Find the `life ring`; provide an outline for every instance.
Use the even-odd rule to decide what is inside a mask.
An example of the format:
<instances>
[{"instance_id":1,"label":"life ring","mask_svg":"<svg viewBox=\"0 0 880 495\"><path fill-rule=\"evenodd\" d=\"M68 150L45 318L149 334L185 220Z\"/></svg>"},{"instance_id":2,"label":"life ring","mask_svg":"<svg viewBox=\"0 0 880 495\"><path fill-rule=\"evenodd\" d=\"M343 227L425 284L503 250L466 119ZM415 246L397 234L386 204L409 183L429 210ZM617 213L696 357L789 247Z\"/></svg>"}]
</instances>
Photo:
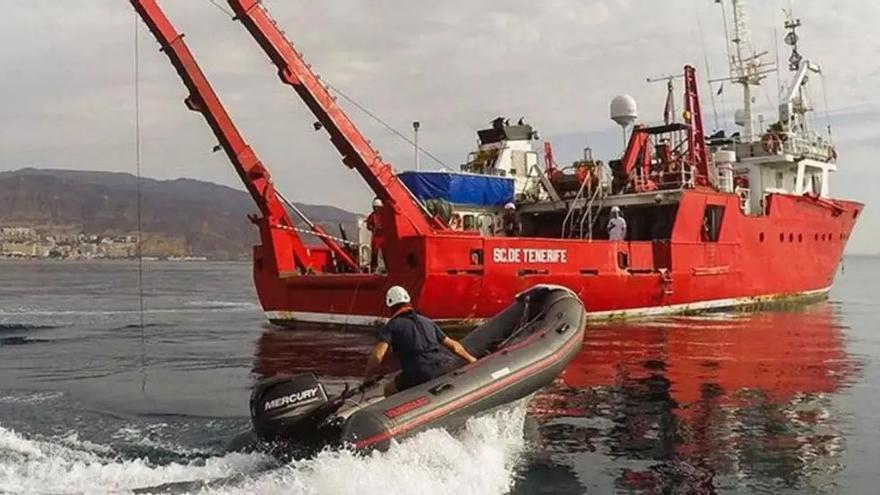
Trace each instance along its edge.
<instances>
[{"instance_id":1,"label":"life ring","mask_svg":"<svg viewBox=\"0 0 880 495\"><path fill-rule=\"evenodd\" d=\"M761 141L764 150L769 153L774 154L778 154L782 147L782 140L779 134L772 132L768 132L763 136Z\"/></svg>"}]
</instances>

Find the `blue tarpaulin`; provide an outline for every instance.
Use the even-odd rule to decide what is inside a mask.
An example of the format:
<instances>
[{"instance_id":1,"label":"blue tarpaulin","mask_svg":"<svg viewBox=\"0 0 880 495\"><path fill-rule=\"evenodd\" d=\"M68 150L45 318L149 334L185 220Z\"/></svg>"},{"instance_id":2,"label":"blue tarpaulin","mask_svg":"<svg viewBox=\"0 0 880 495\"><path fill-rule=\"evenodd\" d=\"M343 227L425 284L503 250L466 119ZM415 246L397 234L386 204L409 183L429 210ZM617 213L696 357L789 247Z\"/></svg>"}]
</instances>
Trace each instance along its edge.
<instances>
[{"instance_id":1,"label":"blue tarpaulin","mask_svg":"<svg viewBox=\"0 0 880 495\"><path fill-rule=\"evenodd\" d=\"M401 172L398 176L417 198L423 201L430 199L442 199L454 204L485 206L501 206L514 200L514 179L506 177L446 172L411 172Z\"/></svg>"}]
</instances>

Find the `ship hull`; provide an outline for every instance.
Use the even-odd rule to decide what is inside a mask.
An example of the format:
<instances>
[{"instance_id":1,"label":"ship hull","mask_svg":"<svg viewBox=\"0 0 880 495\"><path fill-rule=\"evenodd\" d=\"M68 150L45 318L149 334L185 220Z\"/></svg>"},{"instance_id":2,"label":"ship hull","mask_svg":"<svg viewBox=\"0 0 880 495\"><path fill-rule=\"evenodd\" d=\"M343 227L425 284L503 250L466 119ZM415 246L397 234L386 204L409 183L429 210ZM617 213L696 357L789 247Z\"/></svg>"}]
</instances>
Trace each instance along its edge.
<instances>
[{"instance_id":1,"label":"ship hull","mask_svg":"<svg viewBox=\"0 0 880 495\"><path fill-rule=\"evenodd\" d=\"M262 262L267 254L265 245L256 247L254 276L259 297L269 319L276 324L295 326L375 327L385 321L384 293L390 285L402 285L410 291L418 308L445 327L472 327L504 308L516 294L536 284L557 284L569 288L581 297L591 319L616 319L778 304L790 300L825 298L833 282L844 248L863 206L849 201L821 202L807 197L780 194L769 196L766 214L752 217L741 213L737 196L706 190L683 191L669 240L620 242L541 238L513 238L447 234L400 239L389 251L389 275L354 274L344 275L285 275L271 269L271 264ZM708 206L723 207L725 212L717 241L710 242L701 237L704 212Z\"/></svg>"}]
</instances>

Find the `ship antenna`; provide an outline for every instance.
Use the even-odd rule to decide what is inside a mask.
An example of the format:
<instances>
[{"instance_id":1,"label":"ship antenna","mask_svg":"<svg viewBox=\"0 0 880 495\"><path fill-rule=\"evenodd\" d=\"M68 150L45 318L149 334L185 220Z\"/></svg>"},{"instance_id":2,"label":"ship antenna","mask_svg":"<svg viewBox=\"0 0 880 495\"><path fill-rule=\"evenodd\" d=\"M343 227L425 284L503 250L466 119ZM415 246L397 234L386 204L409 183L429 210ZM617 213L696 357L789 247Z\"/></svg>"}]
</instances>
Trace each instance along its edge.
<instances>
[{"instance_id":1,"label":"ship antenna","mask_svg":"<svg viewBox=\"0 0 880 495\"><path fill-rule=\"evenodd\" d=\"M834 144L833 134L832 129L833 125L832 121L830 108L828 103L827 88L827 81L824 76L824 72L820 72L819 74L822 85L822 89L827 130L829 140L832 145Z\"/></svg>"},{"instance_id":2,"label":"ship antenna","mask_svg":"<svg viewBox=\"0 0 880 495\"><path fill-rule=\"evenodd\" d=\"M715 1L722 6L722 11L725 27L725 32L728 37L728 53L730 65L730 77L716 80L711 82L724 81L731 81L743 87L743 102L742 117L738 119L743 127L744 138L747 142L752 140L754 135L752 117L752 86L759 86L768 73L773 72L772 64L765 63L760 60L767 52L756 52L753 47L745 7L745 0L731 0L733 19L731 24L733 32L731 37L728 27L726 12L722 0Z\"/></svg>"},{"instance_id":3,"label":"ship antenna","mask_svg":"<svg viewBox=\"0 0 880 495\"><path fill-rule=\"evenodd\" d=\"M783 91L779 49L779 39L777 21L777 17L776 19L777 12L776 8L771 7L773 14L773 26L774 52L775 56L776 78L777 102L777 107L782 104Z\"/></svg>"},{"instance_id":4,"label":"ship antenna","mask_svg":"<svg viewBox=\"0 0 880 495\"><path fill-rule=\"evenodd\" d=\"M142 226L142 205L141 172L142 159L141 154L141 119L140 96L140 57L139 34L139 22L136 12L134 18L134 98L135 120L135 157L136 179L136 212L137 232L136 245L137 267L137 284L139 307L140 349L140 365L142 378L141 385L141 393L145 392L147 382L146 363L146 343L144 293L143 279Z\"/></svg>"},{"instance_id":5,"label":"ship antenna","mask_svg":"<svg viewBox=\"0 0 880 495\"><path fill-rule=\"evenodd\" d=\"M730 43L731 38L729 34L727 15L725 6L722 0L716 0L716 3L721 6L722 14L722 18L725 40L725 46L727 54L728 61L733 60L731 48Z\"/></svg>"},{"instance_id":6,"label":"ship antenna","mask_svg":"<svg viewBox=\"0 0 880 495\"><path fill-rule=\"evenodd\" d=\"M719 116L716 103L716 95L711 82L711 72L705 37L699 12L696 12L696 20L701 42L701 44L706 72L707 85L709 86L709 94L713 112L715 127L715 131L719 131L720 127Z\"/></svg>"}]
</instances>

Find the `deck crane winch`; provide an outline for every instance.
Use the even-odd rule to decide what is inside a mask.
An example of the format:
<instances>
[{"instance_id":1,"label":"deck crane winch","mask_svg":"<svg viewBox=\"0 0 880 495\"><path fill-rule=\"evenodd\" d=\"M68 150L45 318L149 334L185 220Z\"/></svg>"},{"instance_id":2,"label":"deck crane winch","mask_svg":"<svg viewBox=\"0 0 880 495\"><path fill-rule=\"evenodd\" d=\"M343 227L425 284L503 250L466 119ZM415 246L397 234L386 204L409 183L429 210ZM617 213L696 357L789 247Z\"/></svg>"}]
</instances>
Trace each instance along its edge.
<instances>
[{"instance_id":1,"label":"deck crane winch","mask_svg":"<svg viewBox=\"0 0 880 495\"><path fill-rule=\"evenodd\" d=\"M185 100L187 107L202 114L208 123L260 211L262 219L252 219L259 227L263 242L274 247L274 261L279 272L297 269L305 273L316 271L312 257L299 235L276 191L269 173L241 135L184 41L184 36L176 30L155 0L130 0L133 6L161 46L161 50L168 56L190 93ZM313 233L322 240L341 263L351 270L357 270L357 264L346 251L332 240L322 228L304 218ZM278 255L292 252L292 257Z\"/></svg>"},{"instance_id":2,"label":"deck crane winch","mask_svg":"<svg viewBox=\"0 0 880 495\"><path fill-rule=\"evenodd\" d=\"M323 128L329 133L331 141L342 156L344 163L362 176L377 197L391 208L386 224L395 230L385 234L386 239L390 239L429 234L436 229L443 229L443 225L427 216L422 208L395 174L390 165L382 160L378 153L337 103L335 99L281 30L263 5L257 0L227 0L237 19L243 24L276 66L281 80L292 87L312 112Z\"/></svg>"},{"instance_id":3,"label":"deck crane winch","mask_svg":"<svg viewBox=\"0 0 880 495\"><path fill-rule=\"evenodd\" d=\"M709 185L708 157L696 76L696 69L691 66L685 66L683 74L685 90L684 95L684 123L672 122L664 125L651 127L640 125L635 126L621 161L621 171L627 182L633 182L637 191L653 190L664 185L655 183L650 179L653 153L657 151L656 159L661 167L667 172L671 169L688 172L692 175L694 185L703 186ZM684 133L686 137L687 150L683 153L677 145L674 150L666 137L677 133ZM658 142L654 149L650 148L654 141ZM675 185L682 185L679 180Z\"/></svg>"}]
</instances>

